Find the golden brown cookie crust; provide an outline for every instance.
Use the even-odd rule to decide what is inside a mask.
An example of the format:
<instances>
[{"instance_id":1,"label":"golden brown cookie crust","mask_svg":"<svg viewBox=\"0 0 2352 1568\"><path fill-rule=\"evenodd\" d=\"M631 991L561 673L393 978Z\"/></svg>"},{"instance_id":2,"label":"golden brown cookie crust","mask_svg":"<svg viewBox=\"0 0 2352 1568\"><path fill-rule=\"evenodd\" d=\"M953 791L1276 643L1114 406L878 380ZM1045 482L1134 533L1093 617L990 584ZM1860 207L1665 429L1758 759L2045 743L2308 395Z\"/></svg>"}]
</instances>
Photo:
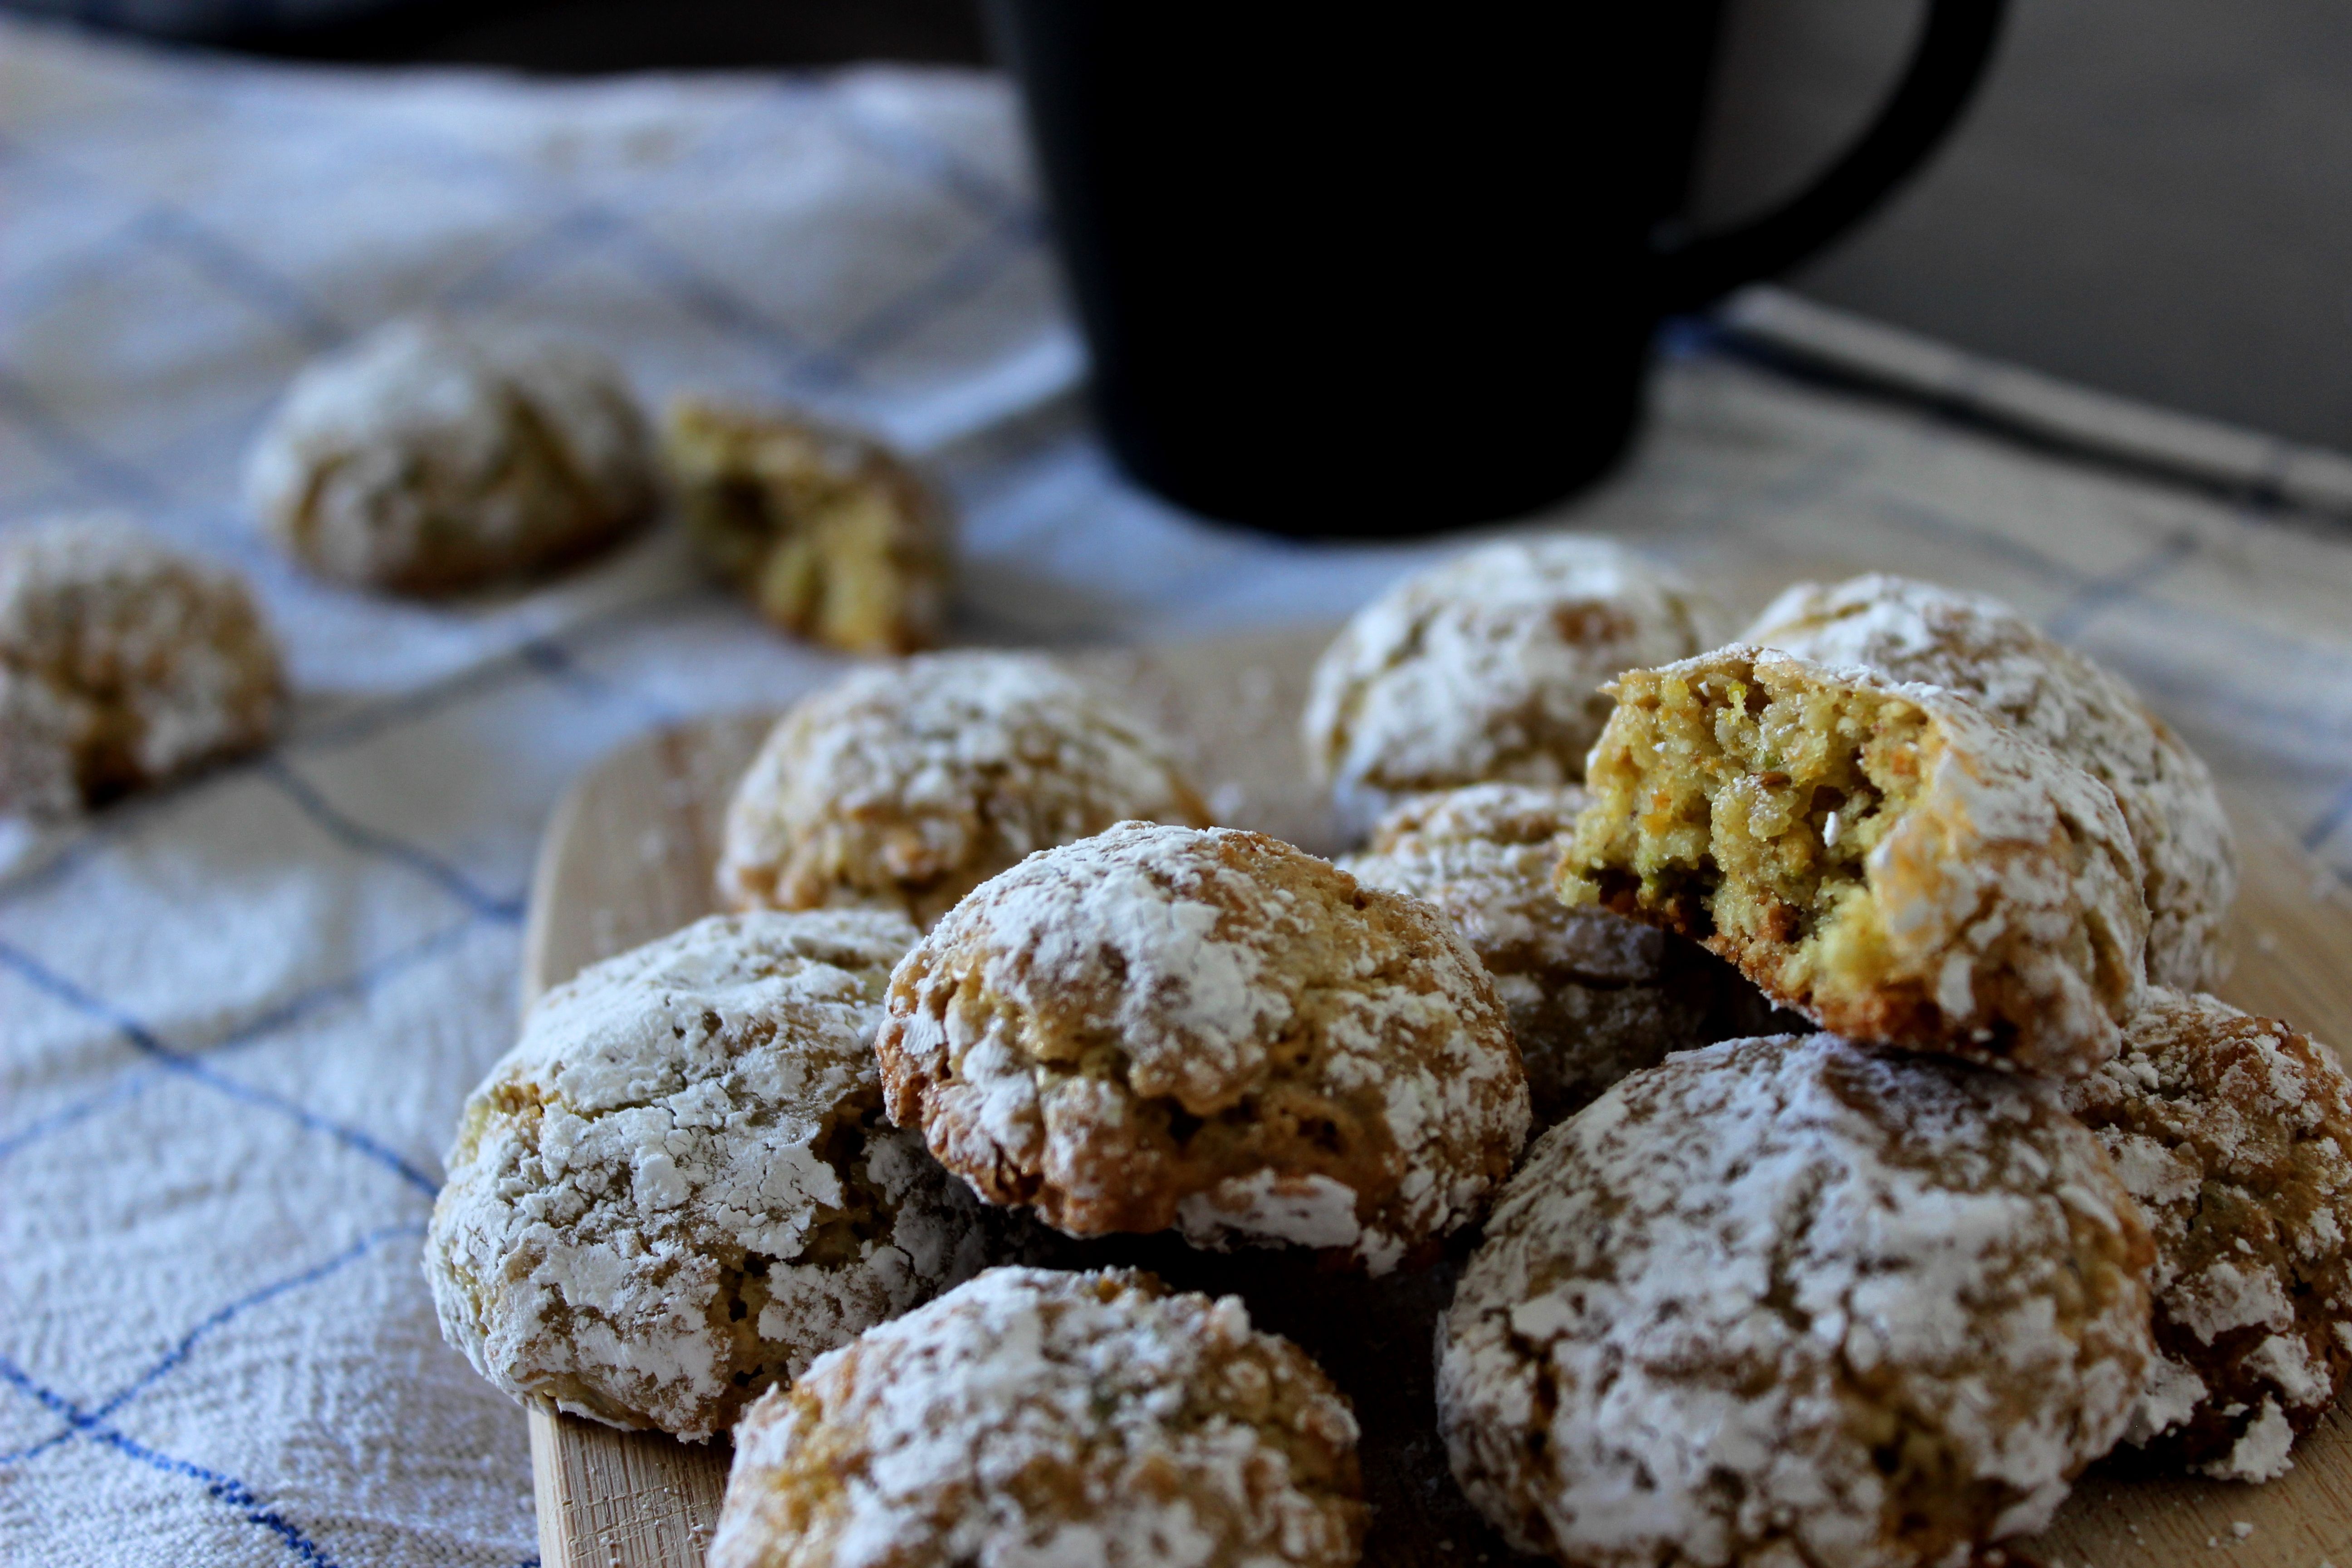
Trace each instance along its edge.
<instances>
[{"instance_id":1,"label":"golden brown cookie crust","mask_svg":"<svg viewBox=\"0 0 2352 1568\"><path fill-rule=\"evenodd\" d=\"M2237 888L2235 838L2205 764L2120 679L2053 639L1998 601L1900 577L1873 574L1830 586L1796 584L1770 605L1740 640L1781 649L1831 666L1866 665L1898 681L1926 683L1954 690L2048 746L2114 790L2143 864L2145 898L2151 914L2147 966L2154 984L2192 989L2217 982L2224 966L2220 931Z\"/></svg>"},{"instance_id":2,"label":"golden brown cookie crust","mask_svg":"<svg viewBox=\"0 0 2352 1568\"><path fill-rule=\"evenodd\" d=\"M736 1430L734 1460L709 1558L711 1568L826 1568L853 1562L923 1568L1007 1561L1101 1563L1106 1568L1346 1567L1358 1560L1366 1521L1356 1455L1357 1427L1346 1402L1310 1359L1286 1340L1253 1330L1240 1300L1168 1292L1150 1274L998 1268L819 1360L793 1387L765 1395Z\"/></svg>"},{"instance_id":3,"label":"golden brown cookie crust","mask_svg":"<svg viewBox=\"0 0 2352 1568\"><path fill-rule=\"evenodd\" d=\"M1754 1029L1727 1026L1734 989L1753 991L1728 965L1681 937L1595 907L1562 905L1552 890L1552 874L1590 798L1580 787L1489 784L1415 798L1381 819L1368 852L1338 862L1360 881L1422 899L1442 912L1495 979L1528 1073L1536 1128L1542 1129L1575 1111L1626 1074L1681 1049Z\"/></svg>"},{"instance_id":4,"label":"golden brown cookie crust","mask_svg":"<svg viewBox=\"0 0 2352 1568\"><path fill-rule=\"evenodd\" d=\"M1582 778L1583 758L1610 710L1601 688L1620 671L1695 655L1718 641L1719 613L1677 575L1602 536L1558 535L1501 542L1471 551L1409 577L1354 616L1318 663L1301 727L1310 770L1360 830L1409 795L1482 782L1570 783Z\"/></svg>"},{"instance_id":5,"label":"golden brown cookie crust","mask_svg":"<svg viewBox=\"0 0 2352 1568\"><path fill-rule=\"evenodd\" d=\"M455 592L504 578L550 571L603 548L649 516L656 489L650 433L618 366L583 345L547 342L486 326L423 317L395 321L304 368L255 442L245 473L247 502L272 540L311 571L343 583L422 595Z\"/></svg>"},{"instance_id":6,"label":"golden brown cookie crust","mask_svg":"<svg viewBox=\"0 0 2352 1568\"><path fill-rule=\"evenodd\" d=\"M934 1154L992 1203L1034 1205L1046 1221L1073 1236L1181 1228L1198 1242L1290 1242L1350 1256L1376 1273L1477 1217L1519 1151L1528 1121L1526 1079L1492 981L1436 912L1418 901L1362 886L1328 863L1260 834L1130 824L1030 858L959 903L898 966L877 1047L895 1121L922 1128Z\"/></svg>"},{"instance_id":7,"label":"golden brown cookie crust","mask_svg":"<svg viewBox=\"0 0 2352 1568\"><path fill-rule=\"evenodd\" d=\"M2038 743L1942 689L1893 683L1863 668L1832 669L1777 651L1732 647L1659 669L1627 672L1615 685L1619 703L1591 755L1591 805L1559 873L1559 891L1695 937L1738 965L1769 996L1835 1033L2057 1076L2084 1073L2117 1051L2120 1022L2143 984L2147 915L2137 855L2111 791Z\"/></svg>"},{"instance_id":8,"label":"golden brown cookie crust","mask_svg":"<svg viewBox=\"0 0 2352 1568\"><path fill-rule=\"evenodd\" d=\"M2291 1443L2326 1416L2352 1370L2352 1082L2335 1052L2276 1020L2251 1016L2210 996L2153 988L2126 1025L2124 1054L2094 1074L2065 1086L2068 1107L2099 1136L2156 1235L2156 1338L2159 1359L2128 1437L2158 1458L2221 1478L2261 1482L2285 1472Z\"/></svg>"},{"instance_id":9,"label":"golden brown cookie crust","mask_svg":"<svg viewBox=\"0 0 2352 1568\"><path fill-rule=\"evenodd\" d=\"M2147 1234L2097 1143L2044 1084L1939 1059L1874 1052L1819 1035L1721 1043L1634 1074L1539 1142L1504 1194L1463 1278L1440 1338L1439 1412L1455 1474L1473 1500L1517 1547L1589 1568L1801 1563L1814 1568L1925 1568L2046 1524L2078 1471L2110 1446L2127 1421L2148 1357Z\"/></svg>"},{"instance_id":10,"label":"golden brown cookie crust","mask_svg":"<svg viewBox=\"0 0 2352 1568\"><path fill-rule=\"evenodd\" d=\"M284 696L280 653L247 588L233 575L183 556L128 522L103 517L66 517L0 534L0 814L56 819L186 771L265 745L276 730Z\"/></svg>"},{"instance_id":11,"label":"golden brown cookie crust","mask_svg":"<svg viewBox=\"0 0 2352 1568\"><path fill-rule=\"evenodd\" d=\"M756 1394L872 1323L899 1313L982 1266L983 1210L924 1152L919 1140L885 1124L869 1042L889 968L916 936L903 918L884 910L715 916L595 966L548 994L528 1016L520 1040L467 1100L430 1226L425 1263L445 1336L500 1389L622 1427L656 1427L697 1442L726 1429Z\"/></svg>"},{"instance_id":12,"label":"golden brown cookie crust","mask_svg":"<svg viewBox=\"0 0 2352 1568\"><path fill-rule=\"evenodd\" d=\"M864 905L898 908L926 928L976 886L1034 851L1084 837L1129 818L1205 826L1208 813L1166 744L1118 704L1040 655L958 651L861 671L798 704L772 731L736 791L728 814L717 878L720 900L728 907L802 909Z\"/></svg>"},{"instance_id":13,"label":"golden brown cookie crust","mask_svg":"<svg viewBox=\"0 0 2352 1568\"><path fill-rule=\"evenodd\" d=\"M799 412L731 405L704 399L679 398L667 411L661 440L664 466L688 531L705 560L779 628L845 652L903 655L940 642L951 590L952 530L946 502L909 466L880 443Z\"/></svg>"}]
</instances>

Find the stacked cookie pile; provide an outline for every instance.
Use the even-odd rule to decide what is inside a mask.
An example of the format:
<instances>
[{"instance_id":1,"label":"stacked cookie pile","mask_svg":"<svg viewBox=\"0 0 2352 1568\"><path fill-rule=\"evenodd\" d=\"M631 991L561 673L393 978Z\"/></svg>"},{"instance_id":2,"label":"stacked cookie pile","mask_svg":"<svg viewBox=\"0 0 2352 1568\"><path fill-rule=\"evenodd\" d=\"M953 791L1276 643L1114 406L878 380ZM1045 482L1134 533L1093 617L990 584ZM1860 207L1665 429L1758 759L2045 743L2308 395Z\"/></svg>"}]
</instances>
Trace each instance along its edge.
<instances>
[{"instance_id":1,"label":"stacked cookie pile","mask_svg":"<svg viewBox=\"0 0 2352 1568\"><path fill-rule=\"evenodd\" d=\"M1573 1563L1941 1564L2045 1524L2080 1469L2120 1442L2221 1476L2275 1476L2352 1365L2352 1086L2326 1049L2205 996L2235 871L2206 771L2120 684L1992 603L1886 578L1792 592L1732 645L1705 596L1605 541L1559 539L1476 551L1370 605L1326 657L1305 721L1312 766L1370 840L1337 865L1260 834L1214 826L1168 742L1044 658L959 652L867 668L785 716L738 789L717 877L729 912L593 967L543 999L464 1114L425 1258L446 1335L500 1387L608 1422L736 1446L713 1563L1353 1563L1369 1522L1357 1418L1323 1369L1231 1297L1164 1287L1115 1237L1276 1279L1307 1318L1370 1295L1429 1305L1408 1354L1436 1339L1436 1408L1417 1407L1471 1501L1515 1547Z\"/></svg>"}]
</instances>

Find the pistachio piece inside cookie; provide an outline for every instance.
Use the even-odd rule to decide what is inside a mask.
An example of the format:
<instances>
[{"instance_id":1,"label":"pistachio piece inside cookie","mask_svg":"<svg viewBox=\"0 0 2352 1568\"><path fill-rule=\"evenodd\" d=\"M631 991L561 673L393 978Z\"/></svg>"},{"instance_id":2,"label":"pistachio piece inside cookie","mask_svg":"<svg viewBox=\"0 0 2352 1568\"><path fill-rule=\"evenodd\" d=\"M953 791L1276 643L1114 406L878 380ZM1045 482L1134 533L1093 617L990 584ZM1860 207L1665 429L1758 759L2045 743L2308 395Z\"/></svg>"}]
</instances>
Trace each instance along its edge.
<instances>
[{"instance_id":1,"label":"pistachio piece inside cookie","mask_svg":"<svg viewBox=\"0 0 2352 1568\"><path fill-rule=\"evenodd\" d=\"M1943 689L1895 683L1862 668L1833 669L1780 652L1734 647L1617 680L1617 705L1591 757L1589 806L1559 872L1559 892L1693 936L1735 963L1771 997L1835 1033L2064 1077L2084 1071L2116 1054L2121 1020L2141 986L2147 921L2139 859L2111 790L2043 746Z\"/></svg>"},{"instance_id":2,"label":"pistachio piece inside cookie","mask_svg":"<svg viewBox=\"0 0 2352 1568\"><path fill-rule=\"evenodd\" d=\"M1822 1035L1725 1042L1634 1073L1540 1141L1505 1192L1462 1279L1439 1339L1438 1409L1454 1472L1472 1500L1517 1547L1584 1568L1802 1563L1811 1568L1917 1568L1967 1562L1986 1543L2042 1528L2081 1469L2112 1445L2128 1420L2149 1358L2148 1235L2104 1153L2047 1084L1944 1059L1877 1052Z\"/></svg>"},{"instance_id":3,"label":"pistachio piece inside cookie","mask_svg":"<svg viewBox=\"0 0 2352 1568\"><path fill-rule=\"evenodd\" d=\"M1097 837L1036 855L979 888L941 920L895 972L877 1047L894 1121L922 1129L935 1155L994 1204L1032 1205L1049 1224L1076 1236L1180 1228L1198 1244L1291 1243L1349 1256L1376 1274L1478 1217L1522 1145L1529 1117L1526 1080L1494 983L1435 910L1410 898L1364 886L1327 862L1260 834L1124 823Z\"/></svg>"},{"instance_id":4,"label":"pistachio piece inside cookie","mask_svg":"<svg viewBox=\"0 0 2352 1568\"><path fill-rule=\"evenodd\" d=\"M848 1568L848 1564L1089 1563L1109 1568L1345 1568L1358 1561L1366 1521L1356 1454L1357 1428L1346 1401L1309 1358L1286 1340L1254 1330L1241 1300L1168 1291L1145 1272L1066 1273L999 1268L823 1357L789 1390L772 1390L743 1419L709 1560L712 1568Z\"/></svg>"},{"instance_id":5,"label":"pistachio piece inside cookie","mask_svg":"<svg viewBox=\"0 0 2352 1568\"><path fill-rule=\"evenodd\" d=\"M500 1389L620 1426L658 1428L694 1441L725 1430L751 1398L868 1325L903 1311L981 1267L984 1211L928 1156L918 1139L886 1123L869 1042L890 966L916 938L904 918L883 910L712 916L662 940L593 966L535 1005L518 1043L467 1102L429 1229L425 1263L445 1336Z\"/></svg>"},{"instance_id":6,"label":"pistachio piece inside cookie","mask_svg":"<svg viewBox=\"0 0 2352 1568\"><path fill-rule=\"evenodd\" d=\"M2235 837L2205 763L2119 678L2052 638L1999 601L1908 579L1873 574L1827 587L1801 583L1785 592L1740 639L1837 667L1864 665L1897 681L1927 683L1956 691L2082 768L2114 792L2142 861L2144 896L2152 918L2146 955L2150 980L2158 984L2193 988L2215 983L2223 968L2220 931L2236 890Z\"/></svg>"},{"instance_id":7,"label":"pistachio piece inside cookie","mask_svg":"<svg viewBox=\"0 0 2352 1568\"><path fill-rule=\"evenodd\" d=\"M2127 1438L2158 1458L2222 1479L2265 1481L2285 1472L2293 1442L2327 1415L2352 1370L2352 1081L2334 1051L2276 1020L2252 1016L2212 997L2152 988L2126 1025L2123 1054L2091 1076L2065 1085L2066 1104L2101 1140L2156 1235L2156 1339L2158 1357Z\"/></svg>"}]
</instances>

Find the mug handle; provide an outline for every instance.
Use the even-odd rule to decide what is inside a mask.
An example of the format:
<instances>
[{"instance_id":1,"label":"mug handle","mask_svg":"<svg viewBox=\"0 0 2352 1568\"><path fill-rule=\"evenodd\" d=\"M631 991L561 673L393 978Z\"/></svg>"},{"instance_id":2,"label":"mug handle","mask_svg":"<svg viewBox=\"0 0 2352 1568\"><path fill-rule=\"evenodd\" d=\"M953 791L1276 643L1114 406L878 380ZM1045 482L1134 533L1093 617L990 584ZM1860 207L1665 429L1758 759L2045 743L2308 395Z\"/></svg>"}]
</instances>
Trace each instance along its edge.
<instances>
[{"instance_id":1,"label":"mug handle","mask_svg":"<svg viewBox=\"0 0 2352 1568\"><path fill-rule=\"evenodd\" d=\"M1921 164L1957 121L1982 79L1999 33L2008 0L1934 0L1900 82L1858 140L1816 180L1780 206L1735 228L1657 247L1654 287L1659 314L1696 310L1742 283L1780 271L1819 249L1870 212Z\"/></svg>"}]
</instances>

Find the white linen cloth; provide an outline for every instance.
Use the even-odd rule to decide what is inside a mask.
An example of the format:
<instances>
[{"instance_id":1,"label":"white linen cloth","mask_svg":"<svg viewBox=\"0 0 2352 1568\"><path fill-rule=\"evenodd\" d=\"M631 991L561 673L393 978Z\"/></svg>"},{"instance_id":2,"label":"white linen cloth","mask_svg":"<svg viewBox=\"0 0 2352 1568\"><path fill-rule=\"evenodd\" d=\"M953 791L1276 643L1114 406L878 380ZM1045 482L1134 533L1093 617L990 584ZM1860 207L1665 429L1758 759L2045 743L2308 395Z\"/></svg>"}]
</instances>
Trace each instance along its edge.
<instances>
[{"instance_id":1,"label":"white linen cloth","mask_svg":"<svg viewBox=\"0 0 2352 1568\"><path fill-rule=\"evenodd\" d=\"M242 450L274 395L306 356L418 306L576 334L618 354L650 400L686 386L802 401L876 428L935 462L965 517L963 637L1034 643L1161 637L1339 615L1461 538L1390 547L1301 545L1202 524L1118 479L1073 405L1083 356L1060 308L1006 91L986 76L934 70L545 84L475 75L301 71L155 55L0 23L0 528L67 509L121 510L255 581L289 647L299 698L287 740L268 756L118 807L0 889L0 1560L59 1564L520 1564L536 1555L523 1417L439 1342L416 1258L444 1146L463 1096L512 1038L519 919L539 829L568 777L635 733L690 713L784 701L837 666L779 639L698 577L667 531L539 592L447 605L367 597L308 580L257 541L235 498ZM2116 666L2334 866L2352 862L2352 546L2312 516L2042 456L1927 409L1864 400L1787 377L1738 349L1807 318L1767 310L1743 338L1689 329L1669 342L1651 436L1623 479L1539 525L1604 529L1700 574L1733 558L1790 577L1866 563L1999 593Z\"/></svg>"}]
</instances>

